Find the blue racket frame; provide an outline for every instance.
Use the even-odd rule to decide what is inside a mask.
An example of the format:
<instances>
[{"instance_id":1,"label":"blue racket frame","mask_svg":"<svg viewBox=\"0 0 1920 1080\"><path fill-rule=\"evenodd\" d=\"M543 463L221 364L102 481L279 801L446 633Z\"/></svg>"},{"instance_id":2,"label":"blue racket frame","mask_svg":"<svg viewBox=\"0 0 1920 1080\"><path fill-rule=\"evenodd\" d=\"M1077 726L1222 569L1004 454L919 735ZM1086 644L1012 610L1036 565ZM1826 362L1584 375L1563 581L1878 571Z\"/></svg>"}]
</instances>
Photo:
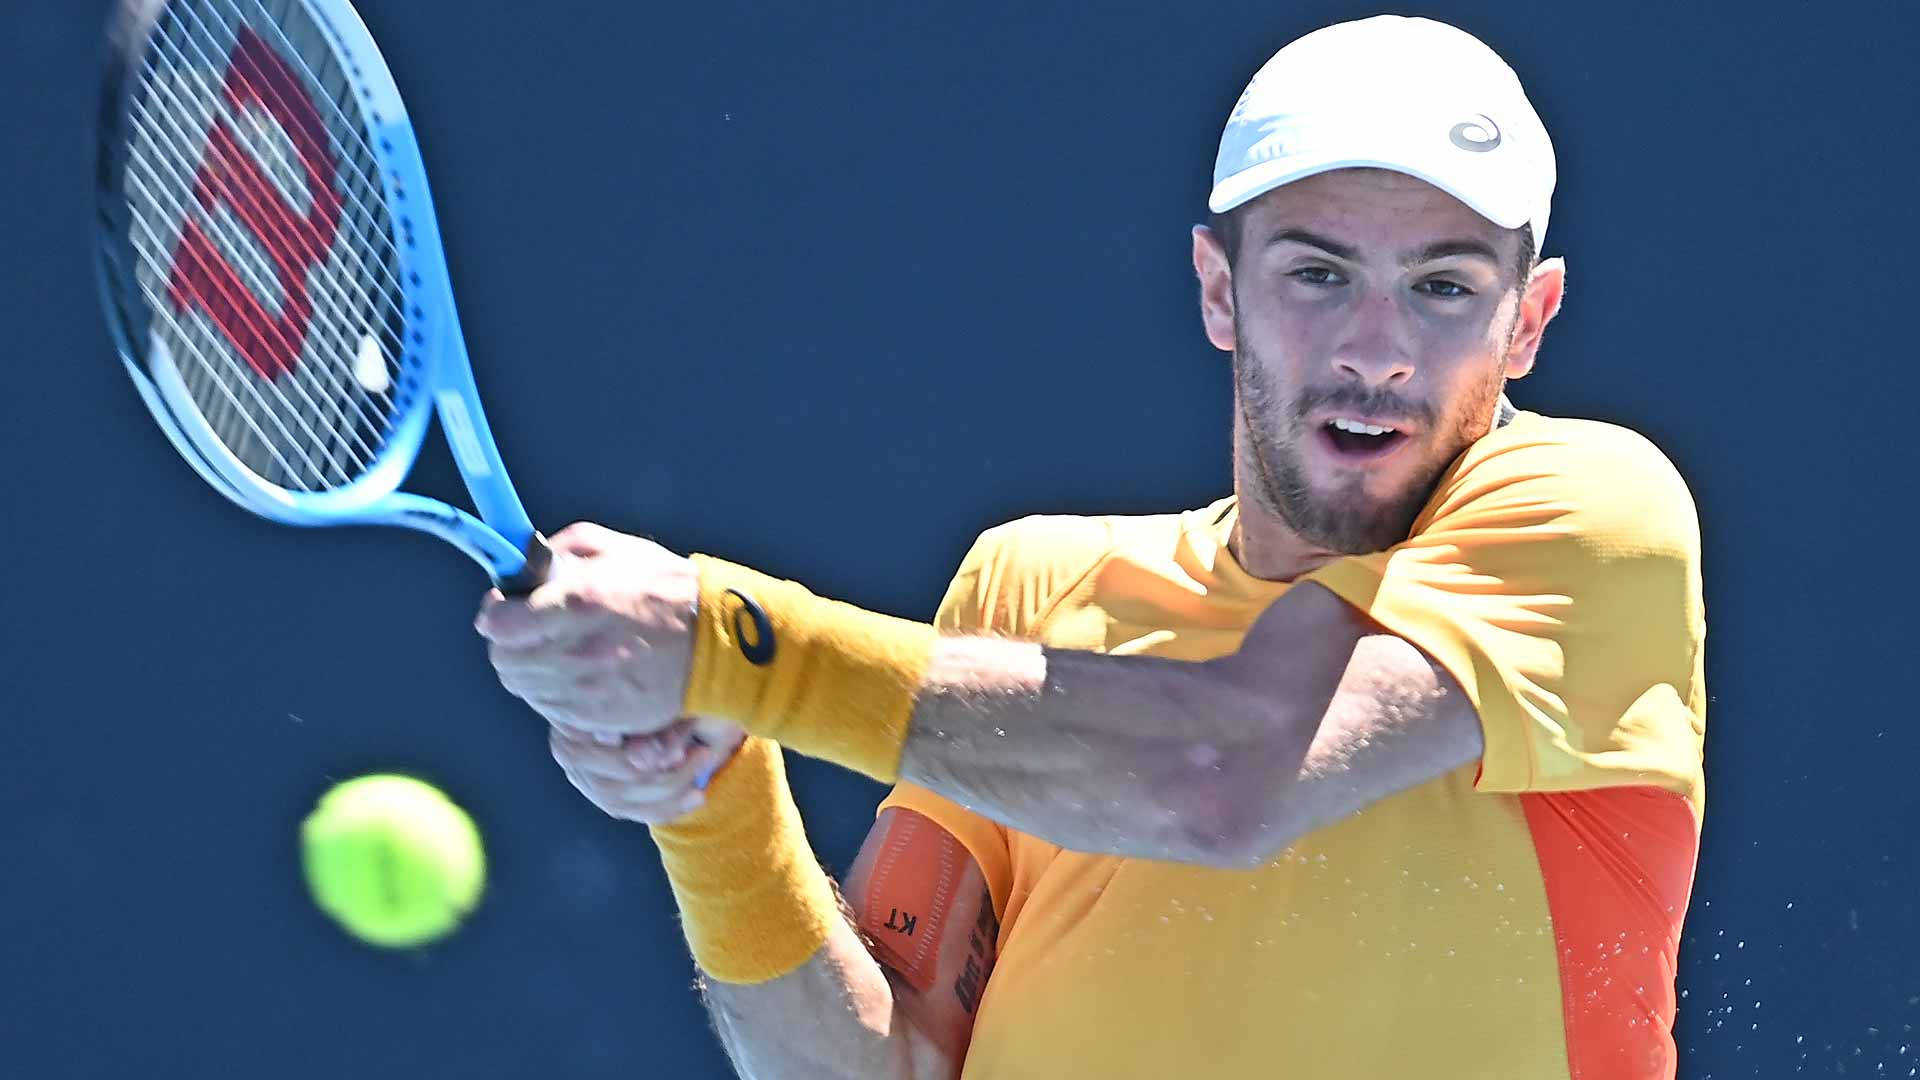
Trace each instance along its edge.
<instances>
[{"instance_id":1,"label":"blue racket frame","mask_svg":"<svg viewBox=\"0 0 1920 1080\"><path fill-rule=\"evenodd\" d=\"M392 432L365 473L350 484L325 492L295 492L264 479L230 452L207 424L166 350L140 340L107 288L109 319L123 361L140 394L174 446L204 480L236 504L262 517L296 526L382 525L404 527L436 536L474 558L500 585L532 586L545 572L545 549L511 483L484 414L458 318L438 224L419 147L396 84L365 23L346 0L299 0L342 58L369 128L365 133L386 195L404 302L404 328ZM397 490L417 456L430 419L437 411L478 516L435 499ZM131 11L122 30L139 43L165 4L152 0ZM124 72L111 92L131 93L132 75ZM104 282L113 272L104 253L99 266ZM103 171L110 174L116 163L103 159ZM115 208L103 207L103 218L112 220Z\"/></svg>"}]
</instances>

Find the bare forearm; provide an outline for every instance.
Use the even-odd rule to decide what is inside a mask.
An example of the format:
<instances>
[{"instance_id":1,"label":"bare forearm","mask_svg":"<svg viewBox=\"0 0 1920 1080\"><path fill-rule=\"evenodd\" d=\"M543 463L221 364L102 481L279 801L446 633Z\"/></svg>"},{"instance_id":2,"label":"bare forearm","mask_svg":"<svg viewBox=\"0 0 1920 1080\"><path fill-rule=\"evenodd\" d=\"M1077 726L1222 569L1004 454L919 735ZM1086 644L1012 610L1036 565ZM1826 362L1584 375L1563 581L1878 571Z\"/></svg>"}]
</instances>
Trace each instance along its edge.
<instances>
[{"instance_id":1,"label":"bare forearm","mask_svg":"<svg viewBox=\"0 0 1920 1080\"><path fill-rule=\"evenodd\" d=\"M930 627L815 598L799 586L719 564L702 574L701 630L684 711L729 720L788 747L886 781L906 778L1009 826L1076 850L1229 866L1252 865L1295 840L1310 817L1292 791L1366 624L1342 600L1317 587L1291 590L1261 613L1236 653L1203 662L1049 649L1021 640L943 636ZM760 638L739 629L752 613Z\"/></svg>"},{"instance_id":2,"label":"bare forearm","mask_svg":"<svg viewBox=\"0 0 1920 1080\"><path fill-rule=\"evenodd\" d=\"M981 638L942 638L916 703L901 763L901 776L1002 822L1074 850L1236 866L1247 835L1265 828L1267 808L1256 794L1274 778L1292 776L1305 754L1312 732L1281 713L1285 703L1255 693L1226 665L1046 650L1031 642Z\"/></svg>"},{"instance_id":3,"label":"bare forearm","mask_svg":"<svg viewBox=\"0 0 1920 1080\"><path fill-rule=\"evenodd\" d=\"M798 969L764 983L743 985L704 980L704 997L718 1033L738 1075L753 1080L782 1080L786 1078L891 1078L895 1080L947 1080L957 1073L949 1059L906 1022L895 1005L894 992L885 974L850 924L837 927L816 955Z\"/></svg>"}]
</instances>

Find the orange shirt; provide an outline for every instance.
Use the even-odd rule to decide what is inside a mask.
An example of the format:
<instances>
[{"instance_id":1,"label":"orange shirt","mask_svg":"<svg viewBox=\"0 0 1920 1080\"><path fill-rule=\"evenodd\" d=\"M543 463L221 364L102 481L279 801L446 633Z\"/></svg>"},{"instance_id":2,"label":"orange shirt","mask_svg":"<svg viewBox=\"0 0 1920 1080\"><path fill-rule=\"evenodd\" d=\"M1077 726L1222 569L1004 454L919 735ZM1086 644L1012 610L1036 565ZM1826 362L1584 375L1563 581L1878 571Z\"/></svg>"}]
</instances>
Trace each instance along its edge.
<instances>
[{"instance_id":1,"label":"orange shirt","mask_svg":"<svg viewBox=\"0 0 1920 1080\"><path fill-rule=\"evenodd\" d=\"M998 959L980 1003L963 1076L969 1079L1120 1077L1511 1077L1617 1080L1674 1076L1675 963L1704 809L1704 627L1697 524L1690 494L1668 461L1642 437L1610 425L1524 413L1471 446L1443 477L1408 540L1383 553L1342 559L1308 575L1446 666L1475 704L1485 733L1484 758L1303 837L1260 869L1240 871L1066 851L902 782L881 805L914 808L954 834L983 868L1001 924ZM987 531L966 558L936 618L943 631L1005 634L1065 647L1200 660L1234 650L1252 619L1289 585L1250 578L1226 550L1236 508L1231 498L1197 511L1156 517L1030 518Z\"/></svg>"}]
</instances>

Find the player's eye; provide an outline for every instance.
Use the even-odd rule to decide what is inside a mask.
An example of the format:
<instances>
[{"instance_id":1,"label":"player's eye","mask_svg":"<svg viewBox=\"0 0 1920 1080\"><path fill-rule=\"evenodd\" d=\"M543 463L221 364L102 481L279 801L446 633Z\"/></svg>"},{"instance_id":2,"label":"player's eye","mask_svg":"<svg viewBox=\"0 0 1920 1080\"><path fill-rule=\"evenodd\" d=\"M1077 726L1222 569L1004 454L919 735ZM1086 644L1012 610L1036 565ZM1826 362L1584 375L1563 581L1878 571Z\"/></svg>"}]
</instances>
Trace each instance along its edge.
<instances>
[{"instance_id":1,"label":"player's eye","mask_svg":"<svg viewBox=\"0 0 1920 1080\"><path fill-rule=\"evenodd\" d=\"M1288 276L1309 285L1336 285L1345 284L1345 279L1331 269L1323 266L1308 266L1291 271Z\"/></svg>"},{"instance_id":2,"label":"player's eye","mask_svg":"<svg viewBox=\"0 0 1920 1080\"><path fill-rule=\"evenodd\" d=\"M1475 295L1474 290L1460 283L1442 278L1424 280L1415 286L1415 290L1440 298L1463 298Z\"/></svg>"}]
</instances>

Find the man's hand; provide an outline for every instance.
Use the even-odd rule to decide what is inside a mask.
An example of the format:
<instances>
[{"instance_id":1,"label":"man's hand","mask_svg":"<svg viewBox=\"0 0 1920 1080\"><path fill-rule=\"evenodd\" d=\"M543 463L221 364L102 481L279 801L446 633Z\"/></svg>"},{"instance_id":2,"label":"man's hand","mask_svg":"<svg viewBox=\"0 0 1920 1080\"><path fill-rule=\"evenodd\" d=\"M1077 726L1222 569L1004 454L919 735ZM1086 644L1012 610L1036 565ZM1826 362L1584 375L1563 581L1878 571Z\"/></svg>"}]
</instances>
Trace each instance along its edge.
<instances>
[{"instance_id":1,"label":"man's hand","mask_svg":"<svg viewBox=\"0 0 1920 1080\"><path fill-rule=\"evenodd\" d=\"M697 785L735 752L745 735L738 729L701 735L697 740L693 721L682 719L653 734L628 736L612 745L588 734L556 726L551 729L550 746L554 757L576 789L609 816L652 825L669 823L700 807L706 795Z\"/></svg>"},{"instance_id":2,"label":"man's hand","mask_svg":"<svg viewBox=\"0 0 1920 1080\"><path fill-rule=\"evenodd\" d=\"M526 701L549 722L591 736L611 737L656 732L673 723L681 710L689 674L698 591L696 565L649 541L589 524L575 524L550 538L555 557L549 580L525 598L507 599L495 589L485 597L474 626L489 643L489 656L505 689Z\"/></svg>"}]
</instances>

